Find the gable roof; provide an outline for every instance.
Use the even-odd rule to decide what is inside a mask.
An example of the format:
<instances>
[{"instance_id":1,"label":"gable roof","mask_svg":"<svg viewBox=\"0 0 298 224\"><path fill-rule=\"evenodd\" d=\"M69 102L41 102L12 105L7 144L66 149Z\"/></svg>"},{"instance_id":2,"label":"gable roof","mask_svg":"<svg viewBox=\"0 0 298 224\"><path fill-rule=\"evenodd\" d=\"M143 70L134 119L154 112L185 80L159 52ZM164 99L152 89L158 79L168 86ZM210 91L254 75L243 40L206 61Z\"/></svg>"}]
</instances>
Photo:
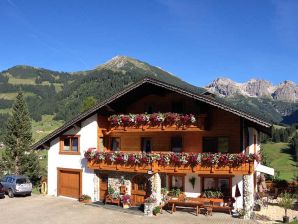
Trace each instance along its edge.
<instances>
[{"instance_id":1,"label":"gable roof","mask_svg":"<svg viewBox=\"0 0 298 224\"><path fill-rule=\"evenodd\" d=\"M166 89L206 103L216 107L232 113L264 127L265 128L269 128L272 126L272 122L261 116L244 110L233 105L227 101L212 94L207 91L202 91L202 88L194 89L196 88L188 89L179 87L156 79L150 78L143 78L143 79L130 85L126 88L119 92L113 95L107 99L97 104L93 107L86 111L76 116L72 119L68 121L63 125L39 141L32 145L32 149L37 149L48 143L53 139L59 136L63 132L67 131L75 125L79 123L83 120L95 114L98 110L112 102L120 97L141 86L146 83L161 87Z\"/></svg>"}]
</instances>

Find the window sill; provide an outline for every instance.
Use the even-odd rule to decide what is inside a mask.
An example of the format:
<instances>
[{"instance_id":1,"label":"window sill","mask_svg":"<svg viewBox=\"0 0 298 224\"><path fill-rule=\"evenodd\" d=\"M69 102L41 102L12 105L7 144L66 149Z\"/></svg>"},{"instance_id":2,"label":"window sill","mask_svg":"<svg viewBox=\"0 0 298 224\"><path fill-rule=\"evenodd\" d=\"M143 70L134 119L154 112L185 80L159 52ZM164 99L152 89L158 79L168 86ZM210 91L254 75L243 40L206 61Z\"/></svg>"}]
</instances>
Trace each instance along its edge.
<instances>
[{"instance_id":1,"label":"window sill","mask_svg":"<svg viewBox=\"0 0 298 224\"><path fill-rule=\"evenodd\" d=\"M59 154L64 155L80 155L80 152L64 151L59 151Z\"/></svg>"}]
</instances>

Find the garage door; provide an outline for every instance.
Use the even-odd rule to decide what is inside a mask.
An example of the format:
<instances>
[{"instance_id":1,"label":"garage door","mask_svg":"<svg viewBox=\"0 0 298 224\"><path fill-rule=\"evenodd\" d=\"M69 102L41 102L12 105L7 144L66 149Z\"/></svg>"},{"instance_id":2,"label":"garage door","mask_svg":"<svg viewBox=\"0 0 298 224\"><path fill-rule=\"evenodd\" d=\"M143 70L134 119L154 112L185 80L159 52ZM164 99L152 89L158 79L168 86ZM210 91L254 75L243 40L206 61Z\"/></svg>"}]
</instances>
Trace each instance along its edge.
<instances>
[{"instance_id":1,"label":"garage door","mask_svg":"<svg viewBox=\"0 0 298 224\"><path fill-rule=\"evenodd\" d=\"M81 188L82 172L81 170L69 169L58 169L58 195L63 196L74 198L76 198L78 199L81 194Z\"/></svg>"}]
</instances>

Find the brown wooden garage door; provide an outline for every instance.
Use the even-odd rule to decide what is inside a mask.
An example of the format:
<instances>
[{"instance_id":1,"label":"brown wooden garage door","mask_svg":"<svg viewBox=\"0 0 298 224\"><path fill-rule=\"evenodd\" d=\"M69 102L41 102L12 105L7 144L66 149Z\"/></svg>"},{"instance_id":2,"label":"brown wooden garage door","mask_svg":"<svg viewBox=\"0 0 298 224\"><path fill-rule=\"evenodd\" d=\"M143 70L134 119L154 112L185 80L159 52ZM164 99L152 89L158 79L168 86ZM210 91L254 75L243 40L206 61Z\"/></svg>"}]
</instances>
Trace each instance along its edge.
<instances>
[{"instance_id":1,"label":"brown wooden garage door","mask_svg":"<svg viewBox=\"0 0 298 224\"><path fill-rule=\"evenodd\" d=\"M81 170L71 169L66 169L58 168L58 195L63 196L74 198L76 198L78 199L81 194L82 186L82 172Z\"/></svg>"}]
</instances>

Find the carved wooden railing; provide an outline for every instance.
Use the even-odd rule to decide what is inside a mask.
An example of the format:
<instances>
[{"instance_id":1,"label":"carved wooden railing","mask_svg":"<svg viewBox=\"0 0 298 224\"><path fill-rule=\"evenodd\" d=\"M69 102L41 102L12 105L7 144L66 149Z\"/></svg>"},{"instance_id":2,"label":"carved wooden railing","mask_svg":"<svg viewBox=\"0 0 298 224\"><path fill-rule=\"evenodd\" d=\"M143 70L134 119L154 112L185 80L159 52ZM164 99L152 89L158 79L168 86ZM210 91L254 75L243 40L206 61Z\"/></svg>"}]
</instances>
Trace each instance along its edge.
<instances>
[{"instance_id":1,"label":"carved wooden railing","mask_svg":"<svg viewBox=\"0 0 298 224\"><path fill-rule=\"evenodd\" d=\"M178 131L176 130L183 131L195 131L206 130L207 128L206 121L207 115L205 114L201 114L197 116L195 116L191 115L197 120L193 123L185 125L184 124L180 125L174 124L170 125L165 123L161 123L157 125L153 125L149 122L144 124L135 125L137 124L123 125L113 125L112 122L109 122L109 126L107 130L103 131L106 132L103 134L108 134L112 132L133 132L148 131L146 132L155 131ZM109 121L111 118L110 116Z\"/></svg>"},{"instance_id":2,"label":"carved wooden railing","mask_svg":"<svg viewBox=\"0 0 298 224\"><path fill-rule=\"evenodd\" d=\"M238 161L243 157L243 162L238 162L237 161L236 165L231 161L224 164L219 160L226 158L223 156L228 154L207 154L211 157L217 155L218 161L216 164L208 164L205 160L209 158L203 157L202 161L193 163L187 162L183 164L175 164L171 162L166 164L156 160L149 162L148 161L144 162L132 163L120 161L116 159L115 161L111 161L107 155L103 153L100 154L105 155L107 159L103 159L103 157L97 157L95 156L92 160L89 155L85 156L88 160L88 168L93 169L111 171L129 172L142 173L146 173L150 174L159 172L162 173L175 173L180 174L195 173L200 174L239 175L243 175L250 174L254 172L254 161L257 156L253 155L233 154L232 158L238 159ZM133 155L130 153L126 153L120 152L121 156L126 155ZM200 154L180 154L183 155L187 155L189 160L190 156L196 155Z\"/></svg>"}]
</instances>

